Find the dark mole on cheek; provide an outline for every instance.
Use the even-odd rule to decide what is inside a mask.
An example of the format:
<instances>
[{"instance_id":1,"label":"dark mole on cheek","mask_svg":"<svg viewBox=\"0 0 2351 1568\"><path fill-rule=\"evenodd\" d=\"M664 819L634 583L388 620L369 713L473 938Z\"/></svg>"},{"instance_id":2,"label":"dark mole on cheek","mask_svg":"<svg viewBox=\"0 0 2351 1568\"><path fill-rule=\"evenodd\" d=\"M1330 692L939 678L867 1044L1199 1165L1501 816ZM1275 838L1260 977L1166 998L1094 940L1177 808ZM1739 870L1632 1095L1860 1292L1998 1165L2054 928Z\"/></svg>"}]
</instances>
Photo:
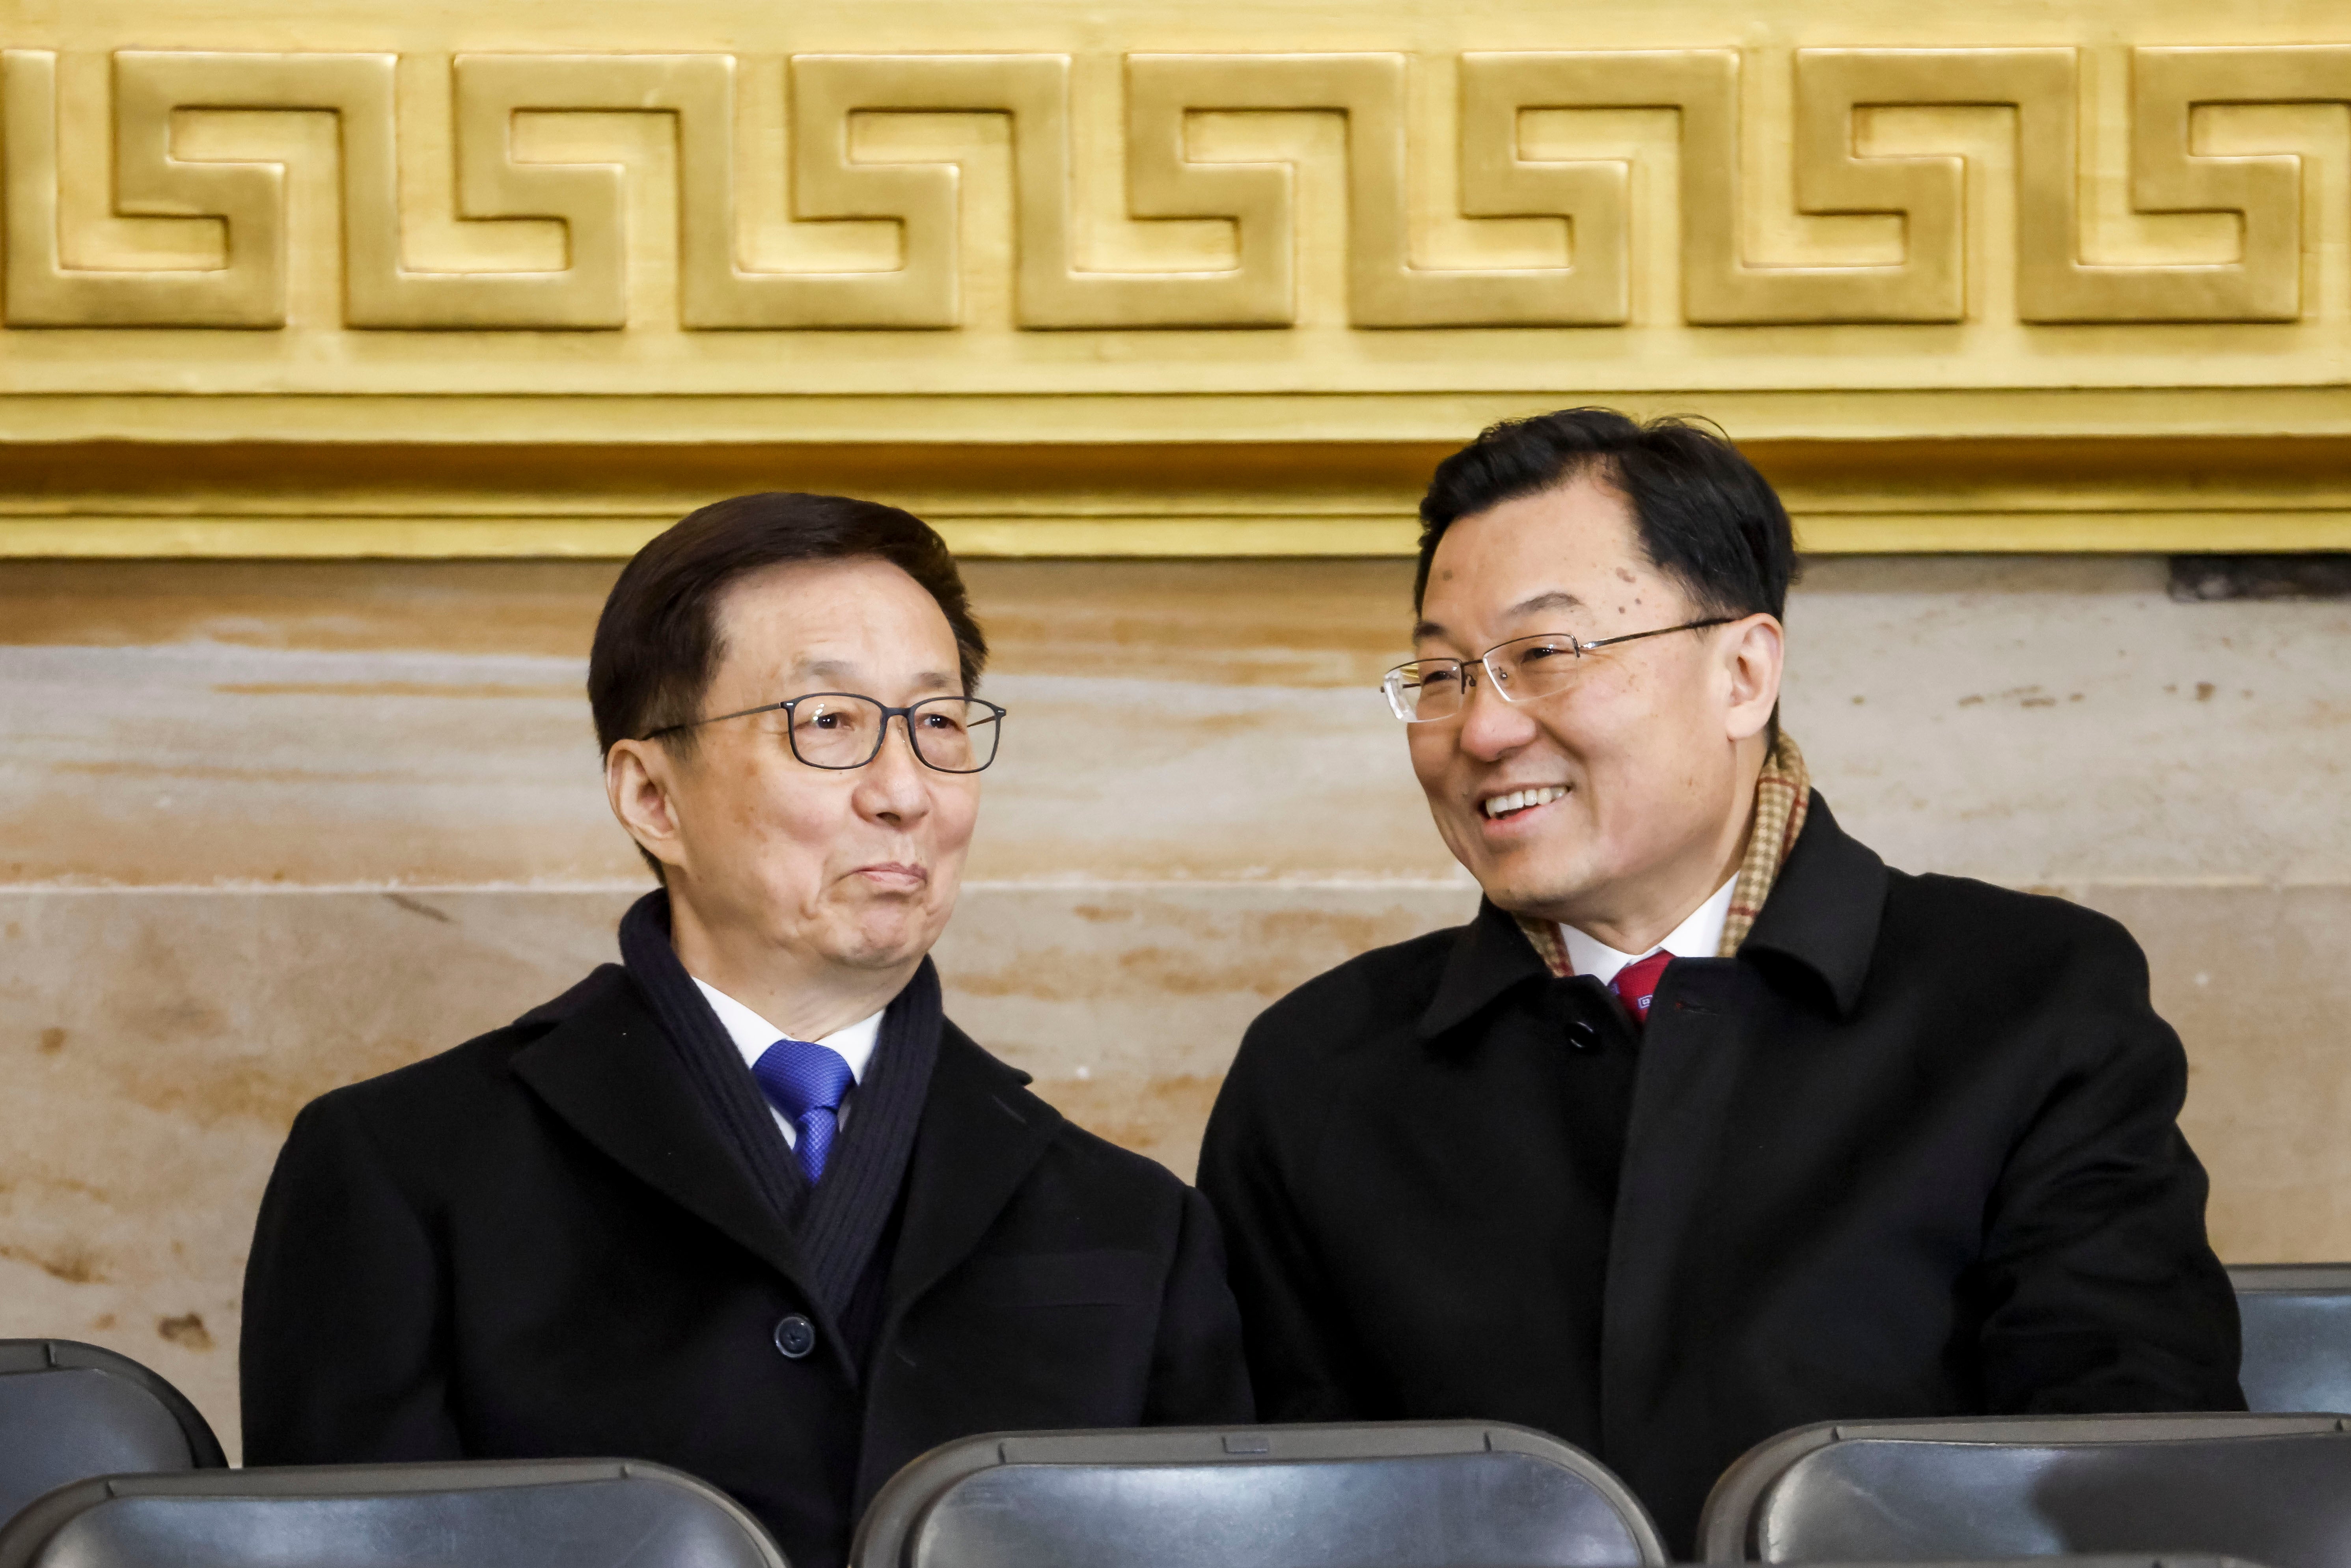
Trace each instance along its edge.
<instances>
[{"instance_id":1,"label":"dark mole on cheek","mask_svg":"<svg viewBox=\"0 0 2351 1568\"><path fill-rule=\"evenodd\" d=\"M1616 569L1615 575L1619 580L1629 582L1635 580L1634 574L1627 569L1620 567Z\"/></svg>"}]
</instances>

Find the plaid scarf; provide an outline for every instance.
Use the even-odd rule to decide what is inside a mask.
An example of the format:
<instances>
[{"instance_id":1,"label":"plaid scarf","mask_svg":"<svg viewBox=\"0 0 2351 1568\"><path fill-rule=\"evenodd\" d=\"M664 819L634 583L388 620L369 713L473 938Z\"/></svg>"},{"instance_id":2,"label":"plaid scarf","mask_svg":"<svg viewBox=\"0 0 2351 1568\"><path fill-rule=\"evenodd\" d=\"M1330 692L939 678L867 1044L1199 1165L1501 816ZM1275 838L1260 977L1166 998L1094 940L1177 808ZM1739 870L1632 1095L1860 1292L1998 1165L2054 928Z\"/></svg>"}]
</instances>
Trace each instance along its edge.
<instances>
[{"instance_id":1,"label":"plaid scarf","mask_svg":"<svg viewBox=\"0 0 2351 1568\"><path fill-rule=\"evenodd\" d=\"M1782 732L1767 758L1760 773L1747 846L1736 881L1718 956L1733 956L1761 913L1785 857L1802 830L1810 794L1809 772L1794 740ZM1553 976L1566 978L1574 972L1557 925L1520 915L1518 924Z\"/></svg>"}]
</instances>

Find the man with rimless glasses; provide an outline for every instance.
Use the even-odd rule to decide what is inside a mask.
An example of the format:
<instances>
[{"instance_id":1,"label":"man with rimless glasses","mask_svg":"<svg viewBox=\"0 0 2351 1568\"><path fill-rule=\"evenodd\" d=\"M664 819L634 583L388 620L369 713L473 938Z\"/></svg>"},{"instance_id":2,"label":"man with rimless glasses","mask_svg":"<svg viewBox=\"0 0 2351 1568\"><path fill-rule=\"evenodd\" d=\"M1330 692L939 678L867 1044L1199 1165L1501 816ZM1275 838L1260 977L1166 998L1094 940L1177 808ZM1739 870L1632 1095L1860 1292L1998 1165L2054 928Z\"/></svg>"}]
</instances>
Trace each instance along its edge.
<instances>
[{"instance_id":1,"label":"man with rimless glasses","mask_svg":"<svg viewBox=\"0 0 2351 1568\"><path fill-rule=\"evenodd\" d=\"M1497 426L1439 465L1423 505L1414 658L1388 674L1383 692L1441 835L1486 894L1471 924L1362 956L1279 1001L1250 1028L1208 1124L1199 1179L1223 1219L1261 1414L1269 1421L1469 1417L1531 1424L1587 1448L1629 1480L1685 1559L1711 1481L1749 1446L1807 1422L1942 1415L2241 1408L2234 1297L2204 1235L2205 1176L2177 1129L2187 1071L2179 1040L2150 1008L2144 958L2120 925L2061 900L1891 869L1839 827L1778 721L1792 528L1771 486L1728 442L1699 427L1583 408Z\"/></svg>"},{"instance_id":2,"label":"man with rimless glasses","mask_svg":"<svg viewBox=\"0 0 2351 1568\"><path fill-rule=\"evenodd\" d=\"M320 1098L298 1118L264 1200L247 1277L242 1363L246 1460L261 1465L597 1455L662 1461L725 1487L771 1528L796 1568L841 1564L865 1502L906 1461L949 1438L1008 1428L1246 1423L1253 1411L1214 1219L1203 1200L1160 1167L1072 1127L945 1018L930 950L953 912L984 771L998 755L1006 710L973 695L987 649L953 559L933 530L899 509L844 497L760 494L705 507L651 542L619 576L596 632L588 680L611 808L661 882L621 923L620 956L553 1001L455 1051Z\"/></svg>"}]
</instances>

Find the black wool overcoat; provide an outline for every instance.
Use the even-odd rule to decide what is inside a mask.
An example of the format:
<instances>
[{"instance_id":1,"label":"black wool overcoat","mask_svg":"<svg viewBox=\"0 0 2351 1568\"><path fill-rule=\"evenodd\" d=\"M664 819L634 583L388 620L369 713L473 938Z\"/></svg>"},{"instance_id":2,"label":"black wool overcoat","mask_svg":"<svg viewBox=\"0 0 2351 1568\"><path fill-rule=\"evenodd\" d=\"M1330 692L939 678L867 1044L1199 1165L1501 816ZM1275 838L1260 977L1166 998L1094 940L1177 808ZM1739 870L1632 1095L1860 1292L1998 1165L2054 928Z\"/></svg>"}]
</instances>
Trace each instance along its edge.
<instances>
[{"instance_id":1,"label":"black wool overcoat","mask_svg":"<svg viewBox=\"0 0 2351 1568\"><path fill-rule=\"evenodd\" d=\"M321 1097L298 1118L265 1196L247 1276L241 1364L246 1462L263 1465L572 1456L651 1458L706 1479L736 1496L774 1531L796 1568L841 1563L857 1517L882 1482L908 1460L947 1439L994 1429L1248 1422L1253 1412L1215 1222L1202 1199L1158 1166L1074 1127L950 1023L943 1030L907 1171L878 1327L862 1365L818 1298L793 1238L712 1124L630 973L607 966L559 1002L444 1055ZM797 1360L778 1354L778 1324L794 1313L815 1324L815 1348Z\"/></svg>"},{"instance_id":2,"label":"black wool overcoat","mask_svg":"<svg viewBox=\"0 0 2351 1568\"><path fill-rule=\"evenodd\" d=\"M1968 1414L2241 1409L2235 1301L2203 1228L2207 1178L2177 1127L2187 1069L2178 1038L2150 1009L2145 959L2116 922L2071 904L1954 878L1899 874L1840 830L1816 793L1799 839L1736 957L1673 962L1639 1037L1596 981L1552 977L1510 917L1488 904L1471 924L1368 954L1309 982L1251 1027L1209 1123L1199 1181L1221 1216L1264 1420L1475 1418L1526 1423L1586 1446L1630 1483L1685 1557L1708 1487L1741 1451L1781 1430L1815 1421ZM1607 1086L1579 1070L1610 1048L1627 1062L1618 1125L1598 1124L1574 1097ZM1589 1318L1592 1342L1578 1346L1566 1326Z\"/></svg>"}]
</instances>

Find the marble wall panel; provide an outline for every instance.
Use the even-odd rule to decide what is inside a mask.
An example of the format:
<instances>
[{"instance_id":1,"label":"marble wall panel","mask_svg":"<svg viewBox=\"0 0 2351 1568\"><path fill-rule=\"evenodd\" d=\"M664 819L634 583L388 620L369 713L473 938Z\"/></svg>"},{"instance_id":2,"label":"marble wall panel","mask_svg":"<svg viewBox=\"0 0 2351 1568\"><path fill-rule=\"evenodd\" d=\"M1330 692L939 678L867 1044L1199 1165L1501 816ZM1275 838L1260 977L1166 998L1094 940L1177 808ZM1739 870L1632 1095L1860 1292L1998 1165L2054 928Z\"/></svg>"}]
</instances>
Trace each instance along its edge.
<instances>
[{"instance_id":1,"label":"marble wall panel","mask_svg":"<svg viewBox=\"0 0 2351 1568\"><path fill-rule=\"evenodd\" d=\"M579 663L611 569L604 564L132 565L0 563L0 877L40 883L579 883L637 874L598 797ZM2151 559L1817 559L1792 600L1786 716L1843 819L1897 863L2025 883L2093 879L2351 881L2351 839L2336 808L2351 748L2351 606L2337 601L2174 603ZM1408 562L975 562L972 585L998 648L988 691L1016 710L972 866L985 879L1439 877L1452 873L1404 768L1401 737L1370 690L1408 622Z\"/></svg>"},{"instance_id":2,"label":"marble wall panel","mask_svg":"<svg viewBox=\"0 0 2351 1568\"><path fill-rule=\"evenodd\" d=\"M2175 602L2167 596L2165 563L2151 558L1831 559L1813 560L1790 608L1791 664L1784 713L1841 819L1897 864L2020 883L2079 880L2340 883L2351 880L2351 825L2343 806L2351 762L2351 601Z\"/></svg>"},{"instance_id":3,"label":"marble wall panel","mask_svg":"<svg viewBox=\"0 0 2351 1568\"><path fill-rule=\"evenodd\" d=\"M2336 885L2210 887L2138 883L2063 890L2124 922L2148 953L2155 1006L2187 1041L2191 1082L2181 1125L2213 1176L2207 1223L2223 1257L2235 1261L2324 1261L2351 1259L2351 888Z\"/></svg>"},{"instance_id":4,"label":"marble wall panel","mask_svg":"<svg viewBox=\"0 0 2351 1568\"><path fill-rule=\"evenodd\" d=\"M0 562L0 879L89 884L581 883L640 875L602 801L582 686L585 649L612 569L483 566L477 592L448 567L185 567L218 589L211 600L152 570ZM1302 584L1291 572L1142 565L1042 571L977 562L974 585L999 652L985 689L1014 712L970 870L979 878L1445 876L1453 871L1401 760L1401 739L1374 691L1408 591L1394 563L1318 563Z\"/></svg>"}]
</instances>

